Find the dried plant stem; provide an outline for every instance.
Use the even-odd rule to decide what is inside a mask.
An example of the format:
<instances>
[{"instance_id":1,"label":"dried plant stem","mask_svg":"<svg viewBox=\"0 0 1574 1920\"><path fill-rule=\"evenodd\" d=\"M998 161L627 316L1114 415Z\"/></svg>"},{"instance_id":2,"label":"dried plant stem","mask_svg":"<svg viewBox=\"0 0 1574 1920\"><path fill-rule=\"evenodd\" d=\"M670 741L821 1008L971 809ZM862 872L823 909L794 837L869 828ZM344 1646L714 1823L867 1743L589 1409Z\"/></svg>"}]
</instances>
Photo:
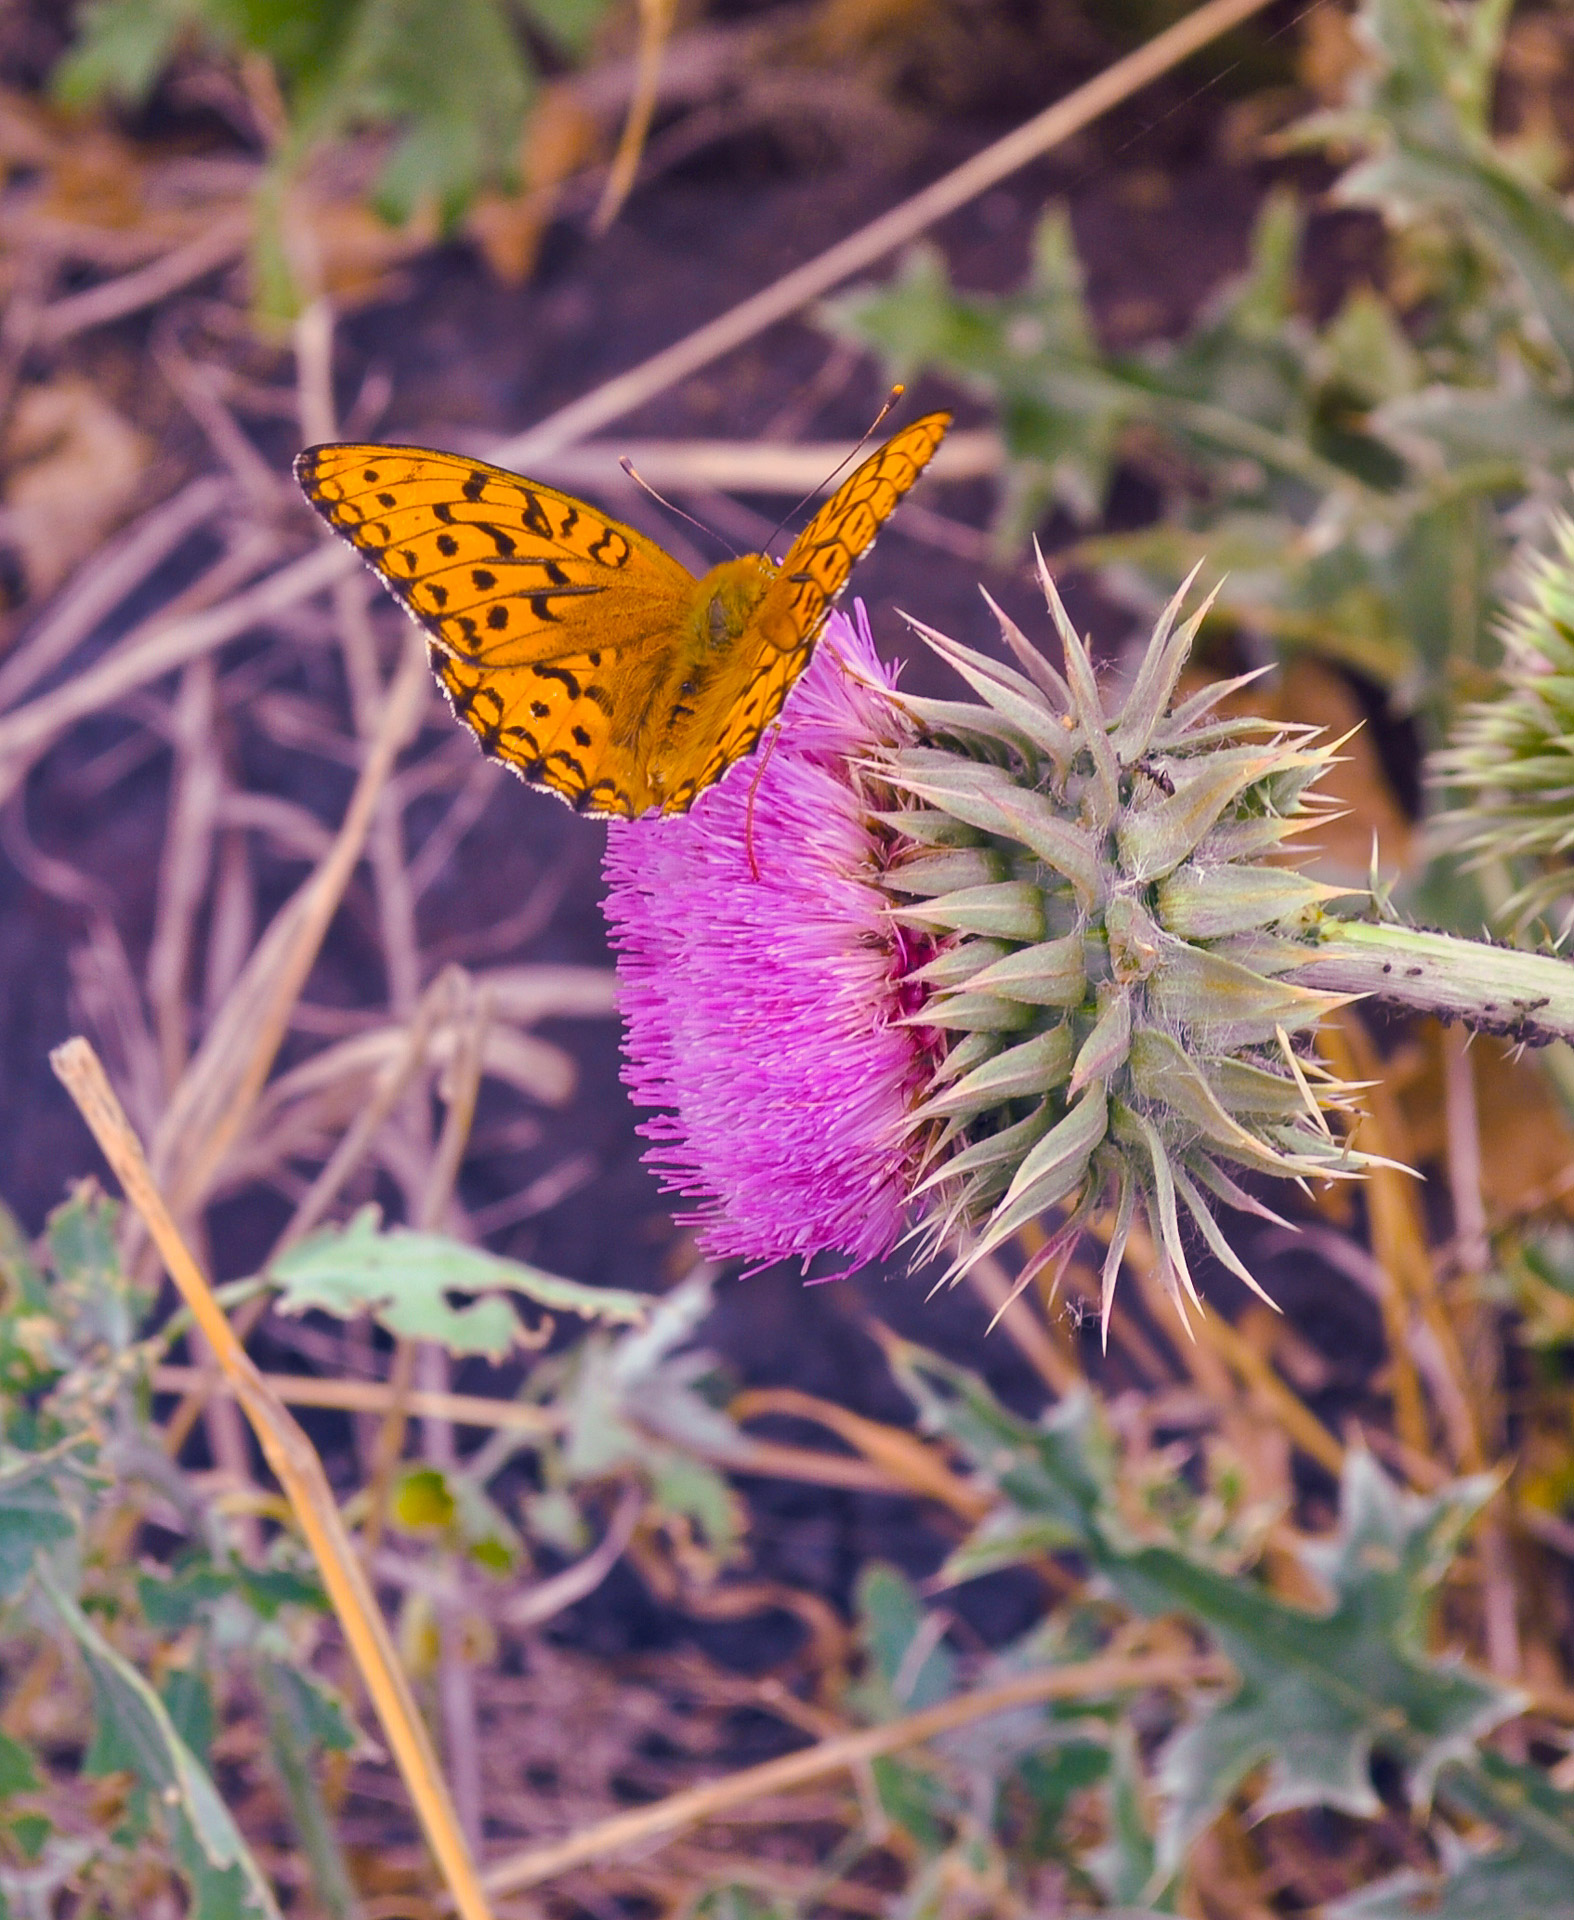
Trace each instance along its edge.
<instances>
[{"instance_id":1,"label":"dried plant stem","mask_svg":"<svg viewBox=\"0 0 1574 1920\"><path fill-rule=\"evenodd\" d=\"M8 708L77 646L229 497L231 489L222 477L203 474L141 518L115 542L97 554L91 566L81 569L36 627L7 656L0 668L0 709Z\"/></svg>"},{"instance_id":2,"label":"dried plant stem","mask_svg":"<svg viewBox=\"0 0 1574 1920\"><path fill-rule=\"evenodd\" d=\"M950 1471L936 1449L908 1431L869 1418L813 1394L790 1388L749 1389L734 1397L728 1412L737 1421L773 1414L811 1421L829 1430L880 1467L907 1490L938 1501L970 1521L979 1518L987 1502L976 1489Z\"/></svg>"},{"instance_id":3,"label":"dried plant stem","mask_svg":"<svg viewBox=\"0 0 1574 1920\"><path fill-rule=\"evenodd\" d=\"M912 1495L925 1490L867 1460L749 1438L726 1450L694 1448L718 1465L738 1474L798 1481L856 1491ZM419 1418L443 1418L459 1426L506 1430L543 1438L560 1430L563 1420L543 1406L450 1392L432 1393L415 1386L404 1398L406 1413ZM271 1374L264 1376L271 1390L286 1404L382 1415L394 1402L394 1388L390 1383ZM163 1365L153 1370L154 1389L187 1395L206 1390L206 1378L191 1366ZM227 1391L221 1379L211 1386L214 1393Z\"/></svg>"},{"instance_id":4,"label":"dried plant stem","mask_svg":"<svg viewBox=\"0 0 1574 1920\"><path fill-rule=\"evenodd\" d=\"M489 1909L393 1644L344 1526L318 1458L307 1439L241 1347L152 1176L140 1144L89 1043L76 1037L53 1052L50 1063L71 1095L151 1237L194 1320L212 1346L232 1393L242 1406L316 1560L335 1611L456 1908L465 1920L489 1920Z\"/></svg>"},{"instance_id":5,"label":"dried plant stem","mask_svg":"<svg viewBox=\"0 0 1574 1920\"><path fill-rule=\"evenodd\" d=\"M52 348L86 329L120 319L156 303L245 253L253 227L253 216L249 210L217 220L207 230L143 267L50 304L37 316L34 342Z\"/></svg>"},{"instance_id":6,"label":"dried plant stem","mask_svg":"<svg viewBox=\"0 0 1574 1920\"><path fill-rule=\"evenodd\" d=\"M1028 1294L1015 1295L1012 1281L995 1257L987 1255L973 1266L968 1276L970 1285L1053 1393L1061 1396L1073 1390L1083 1380L1079 1367L1056 1346Z\"/></svg>"},{"instance_id":7,"label":"dried plant stem","mask_svg":"<svg viewBox=\"0 0 1574 1920\"><path fill-rule=\"evenodd\" d=\"M591 230L599 235L609 229L633 187L657 102L662 57L673 30L677 0L638 0L639 32L634 85L624 125L600 200L591 218Z\"/></svg>"},{"instance_id":8,"label":"dried plant stem","mask_svg":"<svg viewBox=\"0 0 1574 1920\"><path fill-rule=\"evenodd\" d=\"M185 1068L188 1055L188 980L194 932L209 874L223 782L215 732L216 672L211 655L187 665L172 712L175 764L159 878L155 925L145 972L166 1097L173 1092Z\"/></svg>"},{"instance_id":9,"label":"dried plant stem","mask_svg":"<svg viewBox=\"0 0 1574 1920\"><path fill-rule=\"evenodd\" d=\"M585 437L811 303L854 274L864 270L1031 161L1043 155L1237 25L1263 9L1267 0L1211 0L953 171L813 259L675 344L493 449L492 460L513 467Z\"/></svg>"},{"instance_id":10,"label":"dried plant stem","mask_svg":"<svg viewBox=\"0 0 1574 1920\"><path fill-rule=\"evenodd\" d=\"M441 1012L451 1003L454 976L446 970L423 994L410 1019L406 1038L398 1056L380 1073L370 1095L297 1206L273 1249L273 1258L305 1236L319 1223L360 1163L377 1134L425 1064L432 1029Z\"/></svg>"},{"instance_id":11,"label":"dried plant stem","mask_svg":"<svg viewBox=\"0 0 1574 1920\"><path fill-rule=\"evenodd\" d=\"M600 1822L563 1840L527 1850L492 1865L482 1877L489 1894L498 1895L537 1885L573 1867L602 1860L615 1850L660 1838L722 1815L763 1795L785 1791L904 1749L988 1716L1055 1700L1086 1699L1158 1687L1177 1688L1227 1681L1233 1670L1218 1658L1123 1654L1065 1666L1043 1668L870 1729L834 1736L813 1746Z\"/></svg>"},{"instance_id":12,"label":"dried plant stem","mask_svg":"<svg viewBox=\"0 0 1574 1920\"><path fill-rule=\"evenodd\" d=\"M1439 1315L1435 1280L1413 1179L1395 1167L1379 1164L1372 1166L1363 1187L1376 1270L1384 1282L1378 1295L1388 1348L1397 1438L1414 1454L1427 1457L1433 1450L1416 1360L1411 1350L1412 1311L1435 1332ZM1410 1164L1406 1131L1398 1107L1382 1078L1381 1062L1357 1016L1344 1009L1323 1026L1318 1038L1338 1073L1346 1079L1368 1082L1363 1112L1352 1142L1382 1158ZM1473 1439L1461 1426L1463 1388L1456 1394L1436 1395L1445 1423L1452 1427L1456 1460L1473 1449Z\"/></svg>"},{"instance_id":13,"label":"dried plant stem","mask_svg":"<svg viewBox=\"0 0 1574 1920\"><path fill-rule=\"evenodd\" d=\"M618 461L626 457L645 480L659 489L717 488L730 492L774 493L797 498L829 490L834 471L846 457L846 443L721 440L618 440L583 443L532 455L532 472L541 480L576 491L618 487L625 479ZM993 430L952 430L926 469L927 480L958 481L990 477L1000 472L1005 462L1004 444Z\"/></svg>"},{"instance_id":14,"label":"dried plant stem","mask_svg":"<svg viewBox=\"0 0 1574 1920\"><path fill-rule=\"evenodd\" d=\"M113 703L189 661L270 620L325 587L354 566L353 555L337 546L320 548L283 567L237 597L202 612L155 625L135 646L118 648L61 685L0 719L0 800L8 795L35 760L76 721Z\"/></svg>"},{"instance_id":15,"label":"dried plant stem","mask_svg":"<svg viewBox=\"0 0 1574 1920\"><path fill-rule=\"evenodd\" d=\"M1469 1033L1450 1027L1440 1035L1444 1083L1448 1172L1461 1291L1473 1291L1488 1269L1491 1257L1482 1187L1482 1158L1478 1108ZM1486 1659L1491 1672L1512 1683L1522 1675L1523 1663L1511 1543L1505 1521L1507 1496L1501 1492L1484 1514L1477 1541L1483 1579L1482 1603ZM1473 1328L1468 1347L1475 1361L1470 1378L1479 1430L1490 1439L1492 1454L1500 1455L1508 1436L1503 1432L1500 1337L1493 1312L1477 1298L1465 1306Z\"/></svg>"},{"instance_id":16,"label":"dried plant stem","mask_svg":"<svg viewBox=\"0 0 1574 1920\"><path fill-rule=\"evenodd\" d=\"M383 787L418 720L427 695L428 679L423 653L413 636L384 706L379 733L371 743L342 824L327 855L266 930L161 1120L154 1161L170 1184L172 1203L182 1214L199 1204L254 1106L288 1026L290 1015L357 862Z\"/></svg>"}]
</instances>

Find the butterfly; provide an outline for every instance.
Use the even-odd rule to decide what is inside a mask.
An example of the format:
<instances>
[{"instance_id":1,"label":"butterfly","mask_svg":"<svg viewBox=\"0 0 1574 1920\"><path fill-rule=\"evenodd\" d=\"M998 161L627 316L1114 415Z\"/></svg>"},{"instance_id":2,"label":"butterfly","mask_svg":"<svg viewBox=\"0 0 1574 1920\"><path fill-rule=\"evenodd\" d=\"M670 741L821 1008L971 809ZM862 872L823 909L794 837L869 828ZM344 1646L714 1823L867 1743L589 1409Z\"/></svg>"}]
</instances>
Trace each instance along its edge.
<instances>
[{"instance_id":1,"label":"butterfly","mask_svg":"<svg viewBox=\"0 0 1574 1920\"><path fill-rule=\"evenodd\" d=\"M779 564L759 553L723 562L698 579L654 541L569 494L465 456L413 447L329 443L308 448L295 460L295 474L313 508L356 549L427 634L431 664L456 714L475 734L483 749L585 814L631 818L652 810L682 812L734 762L752 751L808 664L823 627L854 566L940 445L952 416L938 411L913 421L862 463L811 519Z\"/></svg>"}]
</instances>

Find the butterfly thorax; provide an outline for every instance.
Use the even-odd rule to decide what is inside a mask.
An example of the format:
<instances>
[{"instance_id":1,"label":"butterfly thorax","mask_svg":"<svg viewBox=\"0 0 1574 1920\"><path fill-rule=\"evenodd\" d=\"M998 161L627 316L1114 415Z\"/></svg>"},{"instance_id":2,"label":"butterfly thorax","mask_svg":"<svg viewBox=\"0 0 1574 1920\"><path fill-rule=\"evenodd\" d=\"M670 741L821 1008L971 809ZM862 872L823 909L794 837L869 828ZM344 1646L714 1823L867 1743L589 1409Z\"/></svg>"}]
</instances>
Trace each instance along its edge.
<instances>
[{"instance_id":1,"label":"butterfly thorax","mask_svg":"<svg viewBox=\"0 0 1574 1920\"><path fill-rule=\"evenodd\" d=\"M756 670L760 639L755 616L778 570L764 556L752 555L721 563L696 582L680 644L671 649L663 685L652 707L653 750L649 762L649 786L658 803L670 810L689 804L695 739L713 739Z\"/></svg>"}]
</instances>

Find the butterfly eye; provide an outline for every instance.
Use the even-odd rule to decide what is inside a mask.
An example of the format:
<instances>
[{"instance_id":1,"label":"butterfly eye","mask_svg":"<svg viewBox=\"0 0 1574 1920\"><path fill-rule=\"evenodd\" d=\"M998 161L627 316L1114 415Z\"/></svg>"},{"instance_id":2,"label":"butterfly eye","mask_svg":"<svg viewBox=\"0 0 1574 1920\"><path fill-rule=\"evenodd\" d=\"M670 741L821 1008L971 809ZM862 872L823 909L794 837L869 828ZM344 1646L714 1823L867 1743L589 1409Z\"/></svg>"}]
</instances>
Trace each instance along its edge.
<instances>
[{"instance_id":1,"label":"butterfly eye","mask_svg":"<svg viewBox=\"0 0 1574 1920\"><path fill-rule=\"evenodd\" d=\"M719 646L729 637L729 624L721 596L718 594L710 600L707 611L707 618L710 637L713 644Z\"/></svg>"}]
</instances>

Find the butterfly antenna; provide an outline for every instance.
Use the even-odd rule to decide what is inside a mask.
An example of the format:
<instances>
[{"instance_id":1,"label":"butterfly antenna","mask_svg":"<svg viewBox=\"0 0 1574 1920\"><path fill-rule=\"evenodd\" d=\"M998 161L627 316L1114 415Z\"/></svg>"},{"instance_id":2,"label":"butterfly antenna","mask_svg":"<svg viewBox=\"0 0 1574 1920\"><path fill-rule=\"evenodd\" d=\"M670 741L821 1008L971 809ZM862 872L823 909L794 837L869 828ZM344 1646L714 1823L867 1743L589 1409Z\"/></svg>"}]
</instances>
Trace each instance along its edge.
<instances>
[{"instance_id":1,"label":"butterfly antenna","mask_svg":"<svg viewBox=\"0 0 1574 1920\"><path fill-rule=\"evenodd\" d=\"M768 556L771 544L802 508L819 494L828 490L831 484L854 460L905 394L905 384L896 383L878 413L848 454L830 474L800 499L778 523L761 548Z\"/></svg>"},{"instance_id":2,"label":"butterfly antenna","mask_svg":"<svg viewBox=\"0 0 1574 1920\"><path fill-rule=\"evenodd\" d=\"M626 456L620 456L618 463L627 476L653 500L673 514L728 548L735 558L741 557L725 538L665 497L640 475Z\"/></svg>"}]
</instances>

